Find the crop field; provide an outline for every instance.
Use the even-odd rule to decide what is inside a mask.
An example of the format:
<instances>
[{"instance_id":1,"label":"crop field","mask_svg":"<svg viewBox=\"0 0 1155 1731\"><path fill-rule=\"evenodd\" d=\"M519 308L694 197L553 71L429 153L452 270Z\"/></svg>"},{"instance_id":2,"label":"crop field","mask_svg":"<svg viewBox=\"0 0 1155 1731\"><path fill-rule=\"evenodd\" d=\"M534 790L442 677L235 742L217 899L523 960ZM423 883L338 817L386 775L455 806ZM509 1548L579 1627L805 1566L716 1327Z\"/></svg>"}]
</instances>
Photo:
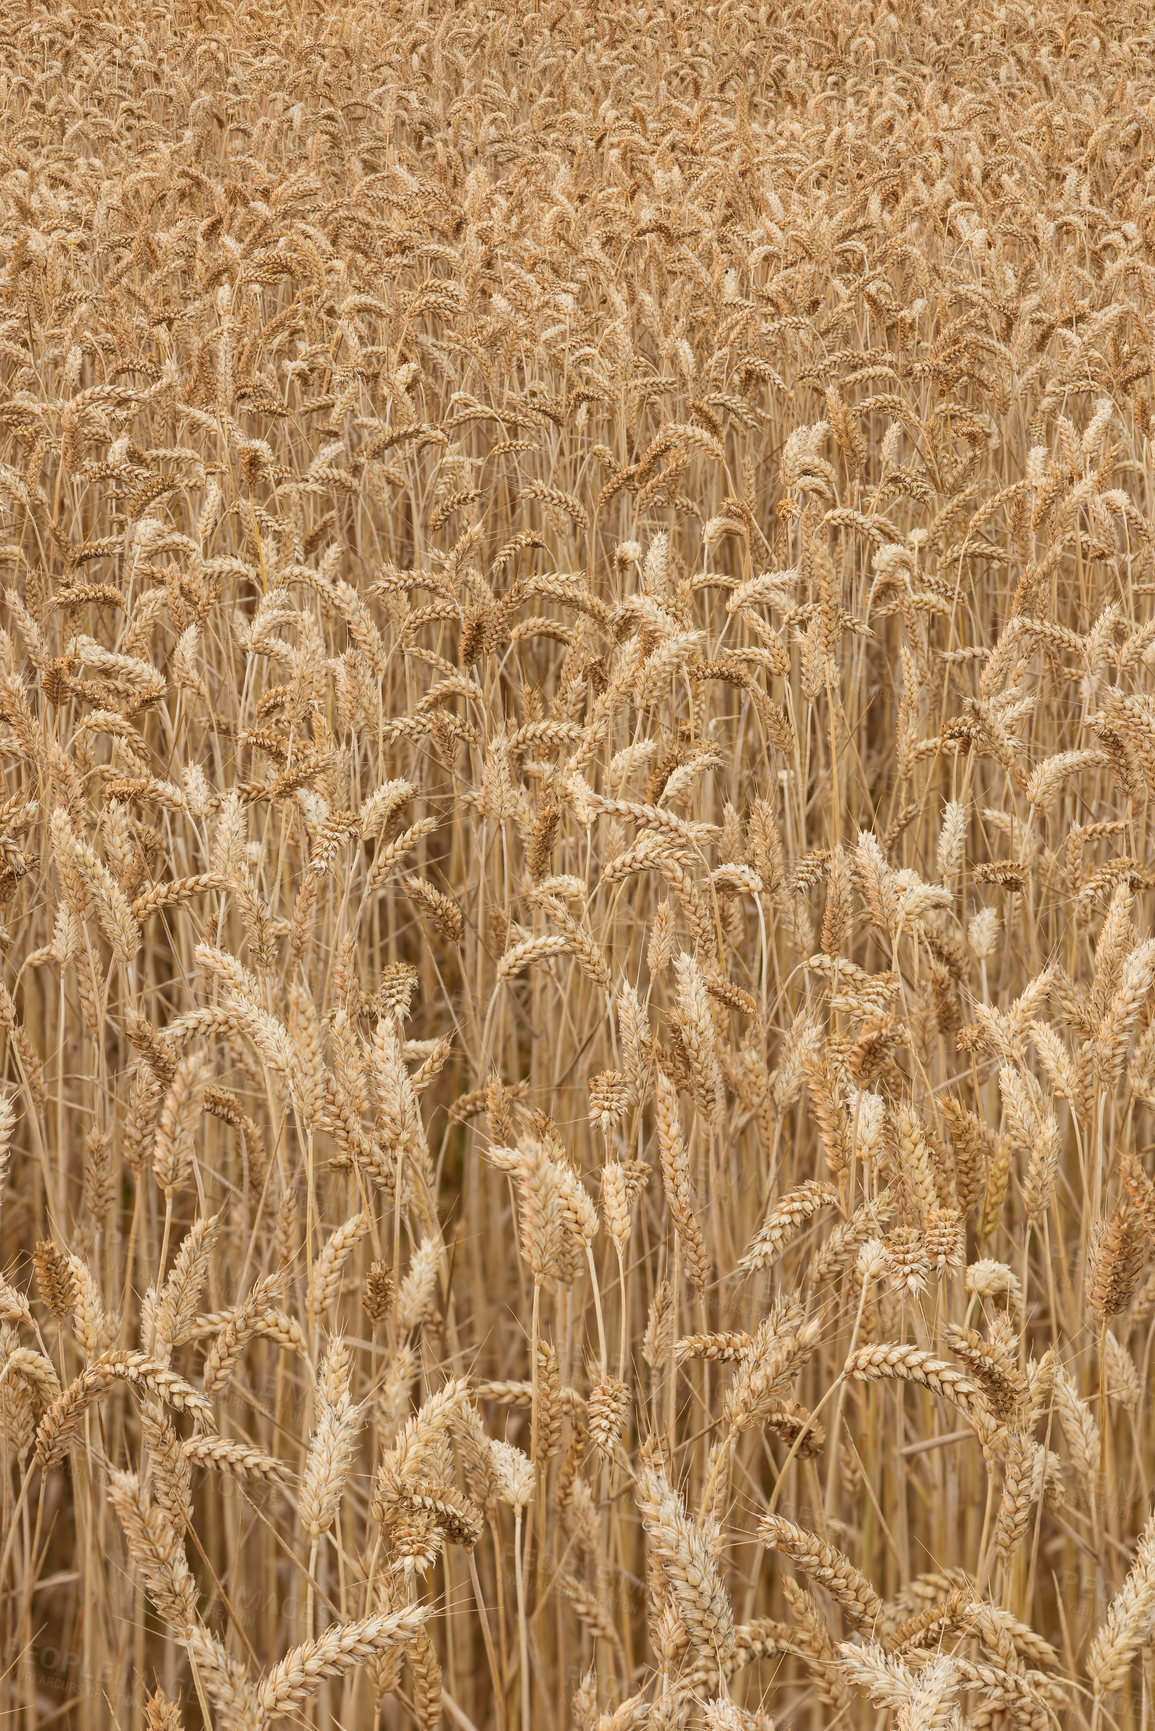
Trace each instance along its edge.
<instances>
[{"instance_id":1,"label":"crop field","mask_svg":"<svg viewBox=\"0 0 1155 1731\"><path fill-rule=\"evenodd\" d=\"M321 1731L1150 1731L1155 1724L1155 812L1155 13L1140 3L694 0L13 1L0 23L0 1717L12 1731Z\"/></svg>"}]
</instances>

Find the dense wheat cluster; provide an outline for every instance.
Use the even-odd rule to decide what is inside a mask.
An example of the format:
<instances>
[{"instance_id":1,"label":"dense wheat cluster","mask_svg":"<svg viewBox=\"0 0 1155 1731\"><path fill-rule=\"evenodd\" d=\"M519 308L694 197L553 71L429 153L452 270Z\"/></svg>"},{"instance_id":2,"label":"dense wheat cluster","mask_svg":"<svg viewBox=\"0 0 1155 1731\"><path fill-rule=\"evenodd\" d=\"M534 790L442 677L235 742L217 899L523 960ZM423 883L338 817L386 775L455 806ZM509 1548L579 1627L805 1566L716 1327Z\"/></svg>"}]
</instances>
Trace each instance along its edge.
<instances>
[{"instance_id":1,"label":"dense wheat cluster","mask_svg":"<svg viewBox=\"0 0 1155 1731\"><path fill-rule=\"evenodd\" d=\"M1144 6L631 0L31 4L5 13L0 85L0 1717L6 1725L252 1731L273 1724L499 1731L1032 1731L1150 1727L1155 1623L1154 855L1155 28Z\"/></svg>"}]
</instances>

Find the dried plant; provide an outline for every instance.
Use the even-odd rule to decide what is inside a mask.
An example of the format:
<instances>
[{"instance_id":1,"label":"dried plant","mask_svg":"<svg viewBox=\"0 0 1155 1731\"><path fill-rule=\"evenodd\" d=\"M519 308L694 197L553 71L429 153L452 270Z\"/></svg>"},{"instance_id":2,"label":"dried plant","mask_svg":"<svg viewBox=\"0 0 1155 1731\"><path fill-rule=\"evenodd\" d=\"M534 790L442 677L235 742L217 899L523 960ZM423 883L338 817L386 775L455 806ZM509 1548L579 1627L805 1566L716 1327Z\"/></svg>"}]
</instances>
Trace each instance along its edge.
<instances>
[{"instance_id":1,"label":"dried plant","mask_svg":"<svg viewBox=\"0 0 1155 1731\"><path fill-rule=\"evenodd\" d=\"M272 1723L486 1731L755 1731L765 1726L1001 1731L1144 1726L1155 1632L1150 1333L1155 1311L1155 705L1153 24L1144 7L836 5L318 0L16 3L3 24L0 361L0 1716L7 1726L239 1731Z\"/></svg>"}]
</instances>

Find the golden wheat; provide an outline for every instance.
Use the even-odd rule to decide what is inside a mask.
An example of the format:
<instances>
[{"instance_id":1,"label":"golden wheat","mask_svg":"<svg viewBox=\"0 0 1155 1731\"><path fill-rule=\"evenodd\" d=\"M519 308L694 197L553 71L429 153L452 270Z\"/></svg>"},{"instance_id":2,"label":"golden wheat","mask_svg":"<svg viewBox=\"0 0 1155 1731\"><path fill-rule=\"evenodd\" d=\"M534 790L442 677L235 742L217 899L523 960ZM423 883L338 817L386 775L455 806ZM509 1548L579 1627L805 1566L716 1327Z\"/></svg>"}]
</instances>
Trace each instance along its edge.
<instances>
[{"instance_id":1,"label":"golden wheat","mask_svg":"<svg viewBox=\"0 0 1155 1731\"><path fill-rule=\"evenodd\" d=\"M1155 28L1136 0L928 7L911 0L720 2L185 0L17 0L0 27L0 1713L16 1727L438 1726L468 1731L733 1731L895 1721L907 1731L1146 1727L1155 1675L1154 1415L1147 1405L1155 1301L1154 512L1150 474L1155 418Z\"/></svg>"}]
</instances>

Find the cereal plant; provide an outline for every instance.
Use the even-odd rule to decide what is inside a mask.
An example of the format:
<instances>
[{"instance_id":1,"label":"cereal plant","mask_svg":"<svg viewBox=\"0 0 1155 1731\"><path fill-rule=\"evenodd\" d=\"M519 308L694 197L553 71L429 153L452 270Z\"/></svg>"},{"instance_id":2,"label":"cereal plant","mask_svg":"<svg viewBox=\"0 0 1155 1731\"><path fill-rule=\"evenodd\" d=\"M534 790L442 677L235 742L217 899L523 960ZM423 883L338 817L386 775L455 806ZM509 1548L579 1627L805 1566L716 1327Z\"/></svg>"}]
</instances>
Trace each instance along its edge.
<instances>
[{"instance_id":1,"label":"cereal plant","mask_svg":"<svg viewBox=\"0 0 1155 1731\"><path fill-rule=\"evenodd\" d=\"M0 1722L16 1731L260 1731L277 1723L352 1731L1150 1731L1155 1687L1155 903L1155 498L1155 16L1138 2L716 0L13 0L0 29Z\"/></svg>"}]
</instances>

